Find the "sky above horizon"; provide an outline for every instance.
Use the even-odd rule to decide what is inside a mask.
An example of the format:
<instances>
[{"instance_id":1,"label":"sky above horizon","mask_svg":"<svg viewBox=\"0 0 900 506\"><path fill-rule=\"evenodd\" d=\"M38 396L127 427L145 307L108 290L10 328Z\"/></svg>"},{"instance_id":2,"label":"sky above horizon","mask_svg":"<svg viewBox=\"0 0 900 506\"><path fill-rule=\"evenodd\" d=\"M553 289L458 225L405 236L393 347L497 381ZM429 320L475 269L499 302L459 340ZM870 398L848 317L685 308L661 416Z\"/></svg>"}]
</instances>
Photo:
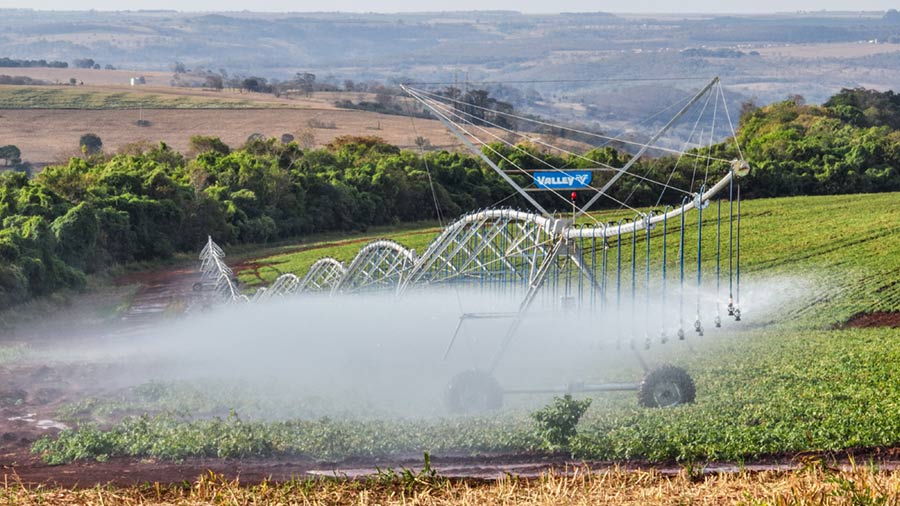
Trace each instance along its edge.
<instances>
[{"instance_id":1,"label":"sky above horizon","mask_svg":"<svg viewBox=\"0 0 900 506\"><path fill-rule=\"evenodd\" d=\"M571 0L540 1L536 0L432 0L425 2L418 0L331 0L327 3L290 0L258 0L249 3L242 0L75 0L0 0L0 8L28 8L38 10L124 10L157 9L188 11L229 11L302 12L340 11L353 12L383 12L387 13L433 11L488 10L512 10L529 13L578 12L663 13L763 13L809 11L882 11L897 7L896 0L763 0L752 2L724 2L720 0L681 0L677 2L656 0L601 0L597 1Z\"/></svg>"}]
</instances>

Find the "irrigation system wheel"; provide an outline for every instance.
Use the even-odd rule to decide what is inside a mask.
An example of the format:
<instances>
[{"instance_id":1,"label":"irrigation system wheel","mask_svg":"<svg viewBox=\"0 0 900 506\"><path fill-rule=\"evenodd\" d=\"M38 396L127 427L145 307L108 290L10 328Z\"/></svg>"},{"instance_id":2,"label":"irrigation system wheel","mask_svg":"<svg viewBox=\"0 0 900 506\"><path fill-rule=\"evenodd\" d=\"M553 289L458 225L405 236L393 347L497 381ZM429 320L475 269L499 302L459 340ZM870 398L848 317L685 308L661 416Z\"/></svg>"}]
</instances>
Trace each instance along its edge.
<instances>
[{"instance_id":1,"label":"irrigation system wheel","mask_svg":"<svg viewBox=\"0 0 900 506\"><path fill-rule=\"evenodd\" d=\"M693 402L695 398L695 386L693 380L687 372L682 368L667 364L658 367L648 372L642 381L638 389L639 404L644 407L659 408L669 407Z\"/></svg>"},{"instance_id":2,"label":"irrigation system wheel","mask_svg":"<svg viewBox=\"0 0 900 506\"><path fill-rule=\"evenodd\" d=\"M503 397L503 391L496 379L488 373L476 370L468 370L454 376L447 385L444 396L445 405L450 412L456 414L471 414L499 409L502 405Z\"/></svg>"}]
</instances>

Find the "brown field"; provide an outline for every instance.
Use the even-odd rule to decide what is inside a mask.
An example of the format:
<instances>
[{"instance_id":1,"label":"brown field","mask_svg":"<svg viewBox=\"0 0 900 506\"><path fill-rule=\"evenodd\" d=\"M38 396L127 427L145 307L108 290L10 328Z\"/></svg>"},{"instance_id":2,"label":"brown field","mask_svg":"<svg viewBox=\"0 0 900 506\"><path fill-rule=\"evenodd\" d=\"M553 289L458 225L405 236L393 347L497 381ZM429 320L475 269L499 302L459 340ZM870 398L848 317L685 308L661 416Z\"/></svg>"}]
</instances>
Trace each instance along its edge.
<instances>
[{"instance_id":1,"label":"brown field","mask_svg":"<svg viewBox=\"0 0 900 506\"><path fill-rule=\"evenodd\" d=\"M335 108L334 102L341 99L358 101L374 99L368 94L340 92L318 92L310 97L275 97L269 94L155 86L86 85L74 87L64 86L64 90L96 92L96 96L126 92L131 97L151 103L163 103L170 98L186 98L191 101L191 108L97 109L40 108L0 109L0 145L13 144L20 148L23 159L38 167L67 161L70 157L80 155L78 144L81 135L91 132L101 136L105 152L113 153L130 144L141 142L155 143L162 141L182 152L187 152L190 137L197 135L217 136L232 147L240 146L253 133L279 138L286 132L298 137L301 132L312 133L316 146L322 146L341 135L374 135L402 148L416 148L415 139L419 136L426 137L435 149L460 149L463 145L439 121L404 116ZM551 142L573 151L586 151L590 146L558 139ZM479 132L479 137L489 142L507 137L497 129L490 134ZM47 88L0 86L0 90ZM151 122L146 128L135 125L140 118ZM224 106L216 101L230 101L231 106ZM55 69L22 69L46 71ZM319 124L317 128L311 127L311 122ZM34 76L41 73L27 72Z\"/></svg>"},{"instance_id":2,"label":"brown field","mask_svg":"<svg viewBox=\"0 0 900 506\"><path fill-rule=\"evenodd\" d=\"M172 72L164 72L121 70L102 70L71 68L35 68L0 68L0 74L22 76L48 81L52 83L68 83L72 77L87 86L96 85L118 85L130 87L130 77L145 76L147 86L168 86L172 76Z\"/></svg>"},{"instance_id":3,"label":"brown field","mask_svg":"<svg viewBox=\"0 0 900 506\"><path fill-rule=\"evenodd\" d=\"M0 109L0 145L11 144L20 147L23 159L39 167L68 160L72 156L79 155L78 140L83 133L92 132L100 136L106 152L116 152L124 146L137 142L165 142L177 150L187 152L190 136L209 135L219 137L230 146L239 146L253 133L279 138L285 132L296 136L303 131L312 132L316 145L321 146L342 135L375 135L403 148L414 148L417 135L427 138L435 148L457 149L462 144L437 121L382 114L364 111L338 109L332 104L339 99L372 100L371 96L359 93L319 92L310 97L276 97L270 94L171 87L167 85L170 74L158 73L75 69L23 68L12 73L39 79L68 81L69 76L84 80L85 86L50 88L104 94L124 92L136 97L146 97L149 104L169 97L195 99L197 109L106 109ZM146 75L149 85L133 87L124 83L133 75ZM211 100L239 101L242 107L233 109L221 108ZM330 128L310 128L309 120L317 120ZM140 117L151 122L149 127L140 127L135 124ZM1 90L27 87L0 86Z\"/></svg>"},{"instance_id":4,"label":"brown field","mask_svg":"<svg viewBox=\"0 0 900 506\"><path fill-rule=\"evenodd\" d=\"M464 479L449 479L423 474L390 479L382 475L363 480L335 479L302 480L280 484L266 481L249 485L238 480L230 481L211 473L199 477L191 486L151 484L127 488L103 487L80 489L23 486L12 476L5 476L5 482L0 487L0 503L12 505L105 505L109 506L214 504L221 505L280 504L336 505L341 504L372 505L602 505L663 505L686 504L711 505L738 504L761 505L814 504L863 505L874 504L895 505L900 503L900 473L856 468L837 470L816 465L802 470L790 472L771 471L694 475L686 470L674 475L664 475L654 471L634 471L610 470L594 474L587 469L575 469L568 473L549 473L535 479L521 479L509 476L495 481Z\"/></svg>"},{"instance_id":5,"label":"brown field","mask_svg":"<svg viewBox=\"0 0 900 506\"><path fill-rule=\"evenodd\" d=\"M0 143L17 145L21 150L23 158L37 165L60 162L78 154L78 140L83 133L92 132L100 136L106 152L114 152L128 144L140 141L156 142L163 141L179 151L187 152L189 138L194 135L209 135L219 137L230 146L240 146L253 132L272 137L280 137L284 132L296 135L301 131L312 131L317 145L323 145L340 135L373 135L381 137L390 143L406 148L415 147L414 141L417 135L428 138L435 147L456 148L460 143L438 121L415 119L415 129L409 117L330 108L290 109L259 109L165 109L143 110L142 117L152 123L148 128L135 125L140 113L136 110L0 110ZM310 128L307 123L312 119L334 124L335 128Z\"/></svg>"},{"instance_id":6,"label":"brown field","mask_svg":"<svg viewBox=\"0 0 900 506\"><path fill-rule=\"evenodd\" d=\"M262 107L324 108L333 109L333 103L338 100L346 99L357 101L374 99L374 94L354 92L317 92L310 96L285 96L279 97L266 93L256 93L227 89L218 91L200 88L172 87L171 82L173 76L172 72L117 70L101 70L70 68L63 69L36 67L27 68L0 68L1 75L23 76L59 84L63 89L104 93L127 93L208 99L247 101L257 103ZM146 85L130 86L130 78L140 76L145 77ZM70 87L68 83L73 76L79 83L76 87ZM0 89L8 89L13 87L0 85Z\"/></svg>"}]
</instances>

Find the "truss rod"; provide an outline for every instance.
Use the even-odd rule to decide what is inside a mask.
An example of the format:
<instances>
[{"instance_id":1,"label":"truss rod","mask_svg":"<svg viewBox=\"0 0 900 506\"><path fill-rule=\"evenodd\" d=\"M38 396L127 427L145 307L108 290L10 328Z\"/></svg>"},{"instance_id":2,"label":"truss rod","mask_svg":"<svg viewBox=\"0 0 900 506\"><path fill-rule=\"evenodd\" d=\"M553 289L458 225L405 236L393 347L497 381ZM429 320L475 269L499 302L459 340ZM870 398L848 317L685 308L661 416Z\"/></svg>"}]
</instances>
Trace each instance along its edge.
<instances>
[{"instance_id":1,"label":"truss rod","mask_svg":"<svg viewBox=\"0 0 900 506\"><path fill-rule=\"evenodd\" d=\"M443 124L471 151L478 156L487 164L502 178L510 185L542 214L550 218L553 215L544 208L486 155L471 142L443 113L405 86L401 84L402 89L434 113L439 120Z\"/></svg>"},{"instance_id":2,"label":"truss rod","mask_svg":"<svg viewBox=\"0 0 900 506\"><path fill-rule=\"evenodd\" d=\"M575 219L587 212L594 203L607 192L612 185L627 172L654 143L667 131L703 96L719 81L719 77L715 77L699 92L665 125L646 143L645 143L637 153L631 157L627 163L586 203L582 207L572 218Z\"/></svg>"}]
</instances>

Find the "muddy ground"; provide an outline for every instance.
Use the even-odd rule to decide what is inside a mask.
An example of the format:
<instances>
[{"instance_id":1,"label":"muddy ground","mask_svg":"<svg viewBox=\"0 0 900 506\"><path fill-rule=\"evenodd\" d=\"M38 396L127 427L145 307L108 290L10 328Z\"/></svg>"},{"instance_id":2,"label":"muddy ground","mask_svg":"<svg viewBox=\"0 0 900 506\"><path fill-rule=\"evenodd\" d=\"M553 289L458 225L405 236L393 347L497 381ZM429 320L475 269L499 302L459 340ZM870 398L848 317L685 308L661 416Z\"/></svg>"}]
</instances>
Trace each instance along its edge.
<instances>
[{"instance_id":1,"label":"muddy ground","mask_svg":"<svg viewBox=\"0 0 900 506\"><path fill-rule=\"evenodd\" d=\"M874 312L872 313L862 313L855 315L842 325L839 328L878 328L883 327L896 328L900 328L900 312Z\"/></svg>"}]
</instances>

